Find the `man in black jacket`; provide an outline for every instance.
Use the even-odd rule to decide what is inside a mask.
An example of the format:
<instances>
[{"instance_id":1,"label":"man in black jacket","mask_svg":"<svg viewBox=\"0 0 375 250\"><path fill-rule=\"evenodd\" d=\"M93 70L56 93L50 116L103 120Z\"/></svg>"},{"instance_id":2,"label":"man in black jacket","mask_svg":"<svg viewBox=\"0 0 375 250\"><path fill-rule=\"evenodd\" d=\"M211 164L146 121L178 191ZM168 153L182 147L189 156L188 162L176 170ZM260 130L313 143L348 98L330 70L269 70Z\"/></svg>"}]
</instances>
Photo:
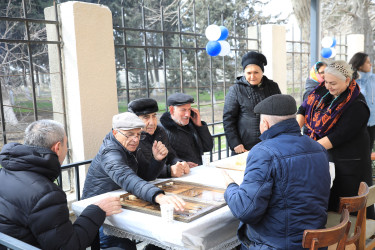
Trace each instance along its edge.
<instances>
[{"instance_id":1,"label":"man in black jacket","mask_svg":"<svg viewBox=\"0 0 375 250\"><path fill-rule=\"evenodd\" d=\"M152 158L152 146L155 141L160 141L167 147L168 151L164 168L158 178L173 177L179 177L190 172L190 169L188 164L177 157L176 154L170 145L167 135L163 128L158 125L157 117L156 113L158 110L158 105L155 99L147 98L141 98L131 101L128 105L128 110L136 115L145 123L145 127L142 129L142 133L145 137L139 144L139 149L137 153L137 158L139 165L149 165Z\"/></svg>"},{"instance_id":2,"label":"man in black jacket","mask_svg":"<svg viewBox=\"0 0 375 250\"><path fill-rule=\"evenodd\" d=\"M168 97L167 104L169 107L169 112L165 112L160 119L161 124L167 133L171 145L179 158L187 162L191 168L202 164L202 158L203 153L212 150L213 142L209 131L207 125L204 121L201 121L201 117L198 109L190 107L192 102L193 104L194 100L192 96L182 93L175 93Z\"/></svg>"},{"instance_id":3,"label":"man in black jacket","mask_svg":"<svg viewBox=\"0 0 375 250\"><path fill-rule=\"evenodd\" d=\"M34 246L44 249L84 249L92 244L100 226L103 224L105 217L122 211L119 197L113 197L105 199L87 207L77 219L73 225L69 219L69 213L65 192L53 182L61 173L61 165L67 153L67 138L63 127L60 123L50 120L39 120L29 125L25 132L25 144L11 143L4 146L0 154L0 181L2 185L0 192L0 232L4 233Z\"/></svg>"},{"instance_id":4,"label":"man in black jacket","mask_svg":"<svg viewBox=\"0 0 375 250\"><path fill-rule=\"evenodd\" d=\"M146 125L134 113L126 112L113 116L112 129L105 137L98 153L93 160L89 168L85 182L83 192L83 199L119 189L129 192L141 199L156 204L164 204L169 203L174 204L176 210L183 210L185 204L183 200L176 196L165 195L163 191L154 185L148 182L157 178L164 166L168 150L161 142L154 142L152 146L152 158L149 165L144 165L138 164L136 157L138 145L142 138L141 129ZM135 243L128 239L105 235L101 227L100 232L100 238L101 248L118 247L125 249L136 249Z\"/></svg>"}]
</instances>

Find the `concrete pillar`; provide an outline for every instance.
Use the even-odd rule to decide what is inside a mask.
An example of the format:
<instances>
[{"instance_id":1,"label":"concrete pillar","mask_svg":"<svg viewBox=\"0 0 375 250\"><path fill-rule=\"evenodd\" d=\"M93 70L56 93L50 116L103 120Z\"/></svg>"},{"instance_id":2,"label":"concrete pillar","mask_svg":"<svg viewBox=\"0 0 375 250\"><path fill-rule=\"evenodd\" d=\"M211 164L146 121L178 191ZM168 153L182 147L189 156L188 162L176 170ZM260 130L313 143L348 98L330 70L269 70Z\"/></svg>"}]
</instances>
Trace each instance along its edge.
<instances>
[{"instance_id":1,"label":"concrete pillar","mask_svg":"<svg viewBox=\"0 0 375 250\"><path fill-rule=\"evenodd\" d=\"M265 70L264 74L270 79L278 83L280 89L283 94L287 94L287 72L286 49L286 31L284 26L278 25L269 24L261 26L261 52L266 56L267 60L267 66L265 66Z\"/></svg>"},{"instance_id":2,"label":"concrete pillar","mask_svg":"<svg viewBox=\"0 0 375 250\"><path fill-rule=\"evenodd\" d=\"M117 98L116 75L112 19L111 11L106 6L81 2L73 2L60 3L59 10L61 29L61 35L63 42L63 48L62 52L63 58L65 94L65 101L71 153L71 158L73 162L85 160L93 158L98 151L104 137L111 129L112 116L118 113ZM55 60L52 64L56 63L56 55L51 55L50 60ZM46 13L54 11L53 7L46 9ZM62 100L54 100L54 104L57 103ZM54 105L54 111L60 107ZM83 181L86 178L79 178Z\"/></svg>"},{"instance_id":3,"label":"concrete pillar","mask_svg":"<svg viewBox=\"0 0 375 250\"><path fill-rule=\"evenodd\" d=\"M347 60L350 61L350 60L355 53L360 52L364 52L364 35L362 34L349 34L351 35L347 35Z\"/></svg>"}]
</instances>

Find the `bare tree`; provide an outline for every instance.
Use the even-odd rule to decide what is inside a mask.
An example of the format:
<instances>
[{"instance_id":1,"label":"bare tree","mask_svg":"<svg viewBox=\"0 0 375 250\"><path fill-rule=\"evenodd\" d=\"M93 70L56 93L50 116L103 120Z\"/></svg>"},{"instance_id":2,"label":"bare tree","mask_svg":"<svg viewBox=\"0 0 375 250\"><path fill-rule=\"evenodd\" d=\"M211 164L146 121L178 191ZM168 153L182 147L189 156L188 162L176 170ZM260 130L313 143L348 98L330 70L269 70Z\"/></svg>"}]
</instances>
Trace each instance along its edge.
<instances>
[{"instance_id":1,"label":"bare tree","mask_svg":"<svg viewBox=\"0 0 375 250\"><path fill-rule=\"evenodd\" d=\"M30 81L31 73L29 72L29 57L39 58L47 53L47 46L42 46L34 47L33 51L33 55L29 55L26 43L20 42L0 42L0 80L4 110L5 122L14 125L19 123L13 108L14 102L14 93L18 91L27 91L27 86ZM0 24L0 39L21 40L27 40L27 36L25 26L22 22L14 21L5 21ZM6 4L2 3L3 8L0 8L0 15L10 17L23 16L22 9L14 5L14 1L8 0ZM41 28L38 24L29 24L30 40L41 40L45 39L46 35L45 27ZM33 66L38 71L45 71L45 67L42 62L36 59ZM27 5L29 11L31 10L31 6ZM31 98L31 94L27 95Z\"/></svg>"},{"instance_id":2,"label":"bare tree","mask_svg":"<svg viewBox=\"0 0 375 250\"><path fill-rule=\"evenodd\" d=\"M349 0L345 1L335 0L321 0L321 15L322 35L336 35L340 34L344 35L349 34L364 34L365 38L365 52L371 55L374 55L373 41L374 39L375 15L375 6L372 0ZM310 24L310 0L291 0L296 18L302 30L304 40L309 40Z\"/></svg>"}]
</instances>

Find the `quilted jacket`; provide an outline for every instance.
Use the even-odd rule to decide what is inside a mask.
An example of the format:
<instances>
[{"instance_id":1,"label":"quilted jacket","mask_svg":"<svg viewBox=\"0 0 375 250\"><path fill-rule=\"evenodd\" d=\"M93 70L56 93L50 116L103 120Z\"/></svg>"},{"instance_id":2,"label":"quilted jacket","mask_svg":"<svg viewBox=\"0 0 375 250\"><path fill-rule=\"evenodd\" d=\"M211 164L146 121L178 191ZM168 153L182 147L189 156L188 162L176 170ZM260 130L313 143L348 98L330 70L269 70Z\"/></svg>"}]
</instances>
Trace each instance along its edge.
<instances>
[{"instance_id":1,"label":"quilted jacket","mask_svg":"<svg viewBox=\"0 0 375 250\"><path fill-rule=\"evenodd\" d=\"M234 216L240 220L238 236L244 247L248 249L302 249L302 237L304 229L319 229L324 228L327 217L327 210L330 191L330 178L327 152L319 143L300 133L300 129L295 119L289 119L274 125L261 135L262 142L258 143L249 153L243 181L241 185L233 183L228 186L225 195L225 199Z\"/></svg>"},{"instance_id":2,"label":"quilted jacket","mask_svg":"<svg viewBox=\"0 0 375 250\"><path fill-rule=\"evenodd\" d=\"M43 249L85 249L90 246L105 218L105 212L95 205L88 206L77 219L73 225L69 219L69 212L65 193L53 182L60 174L60 165L57 155L49 149L45 148L29 146L16 143L10 143L4 146L0 154L0 161L2 168L0 168L0 182L2 186L0 190L0 232L4 233L27 243Z\"/></svg>"}]
</instances>

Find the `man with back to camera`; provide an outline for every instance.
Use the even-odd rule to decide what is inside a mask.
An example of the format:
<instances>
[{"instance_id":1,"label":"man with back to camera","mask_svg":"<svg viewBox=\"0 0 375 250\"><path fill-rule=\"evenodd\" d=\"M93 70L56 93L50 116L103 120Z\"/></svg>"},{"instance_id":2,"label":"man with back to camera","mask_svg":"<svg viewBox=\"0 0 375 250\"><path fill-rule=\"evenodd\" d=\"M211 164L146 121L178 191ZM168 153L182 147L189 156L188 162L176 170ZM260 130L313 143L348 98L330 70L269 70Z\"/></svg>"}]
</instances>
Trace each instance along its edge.
<instances>
[{"instance_id":1,"label":"man with back to camera","mask_svg":"<svg viewBox=\"0 0 375 250\"><path fill-rule=\"evenodd\" d=\"M26 128L24 145L17 143L9 143L4 146L0 154L0 181L4 187L0 189L0 232L4 233L39 248L46 249L84 249L92 244L106 216L122 212L119 197L107 198L87 207L77 219L73 225L69 219L69 211L65 192L53 182L61 173L61 165L67 153L67 139L64 128L60 123L52 120L40 120L32 123Z\"/></svg>"},{"instance_id":2,"label":"man with back to camera","mask_svg":"<svg viewBox=\"0 0 375 250\"><path fill-rule=\"evenodd\" d=\"M191 107L191 103L194 103L194 99L192 96L182 93L176 93L169 96L167 100L167 104L169 107L169 112L165 112L160 118L160 122L167 134L171 145L179 158L187 162L191 168L202 164L202 157L203 153L212 150L213 146L213 142L211 135L205 122L201 121L201 117L198 109Z\"/></svg>"},{"instance_id":3,"label":"man with back to camera","mask_svg":"<svg viewBox=\"0 0 375 250\"><path fill-rule=\"evenodd\" d=\"M164 167L165 161L168 151L166 147L160 142L154 142L152 146L152 152L153 156L149 165L138 165L136 157L137 149L142 136L141 131L145 125L136 114L125 112L113 116L112 123L112 130L105 137L98 153L93 160L89 168L85 182L83 192L83 199L119 189L129 192L141 199L156 204L173 204L176 210L184 210L184 201L177 196L169 195L165 195L163 190L148 182L157 178ZM129 239L105 235L101 227L99 231L101 248L118 247L125 249L136 249L135 242Z\"/></svg>"},{"instance_id":4,"label":"man with back to camera","mask_svg":"<svg viewBox=\"0 0 375 250\"><path fill-rule=\"evenodd\" d=\"M155 99L148 98L142 98L131 101L128 105L128 110L136 115L145 123L145 127L142 130L142 134L146 137L140 141L137 156L138 163L141 165L149 165L152 158L152 146L155 141L160 141L166 146L168 150L168 154L166 160L165 165L159 177L159 178L174 177L179 177L190 172L190 169L188 164L177 157L169 142L168 137L166 133L163 128L158 125L157 117L158 105Z\"/></svg>"},{"instance_id":5,"label":"man with back to camera","mask_svg":"<svg viewBox=\"0 0 375 250\"><path fill-rule=\"evenodd\" d=\"M254 146L249 153L246 167L242 184L238 185L223 171L224 176L227 186L224 196L226 201L234 216L241 221L237 233L243 249L302 249L302 237L305 229L321 229L325 227L330 189L330 178L327 152L320 144L306 136L302 135L296 119L296 103L293 97L288 95L276 94L265 99L255 106L254 112L261 114L260 124L261 142Z\"/></svg>"}]
</instances>

